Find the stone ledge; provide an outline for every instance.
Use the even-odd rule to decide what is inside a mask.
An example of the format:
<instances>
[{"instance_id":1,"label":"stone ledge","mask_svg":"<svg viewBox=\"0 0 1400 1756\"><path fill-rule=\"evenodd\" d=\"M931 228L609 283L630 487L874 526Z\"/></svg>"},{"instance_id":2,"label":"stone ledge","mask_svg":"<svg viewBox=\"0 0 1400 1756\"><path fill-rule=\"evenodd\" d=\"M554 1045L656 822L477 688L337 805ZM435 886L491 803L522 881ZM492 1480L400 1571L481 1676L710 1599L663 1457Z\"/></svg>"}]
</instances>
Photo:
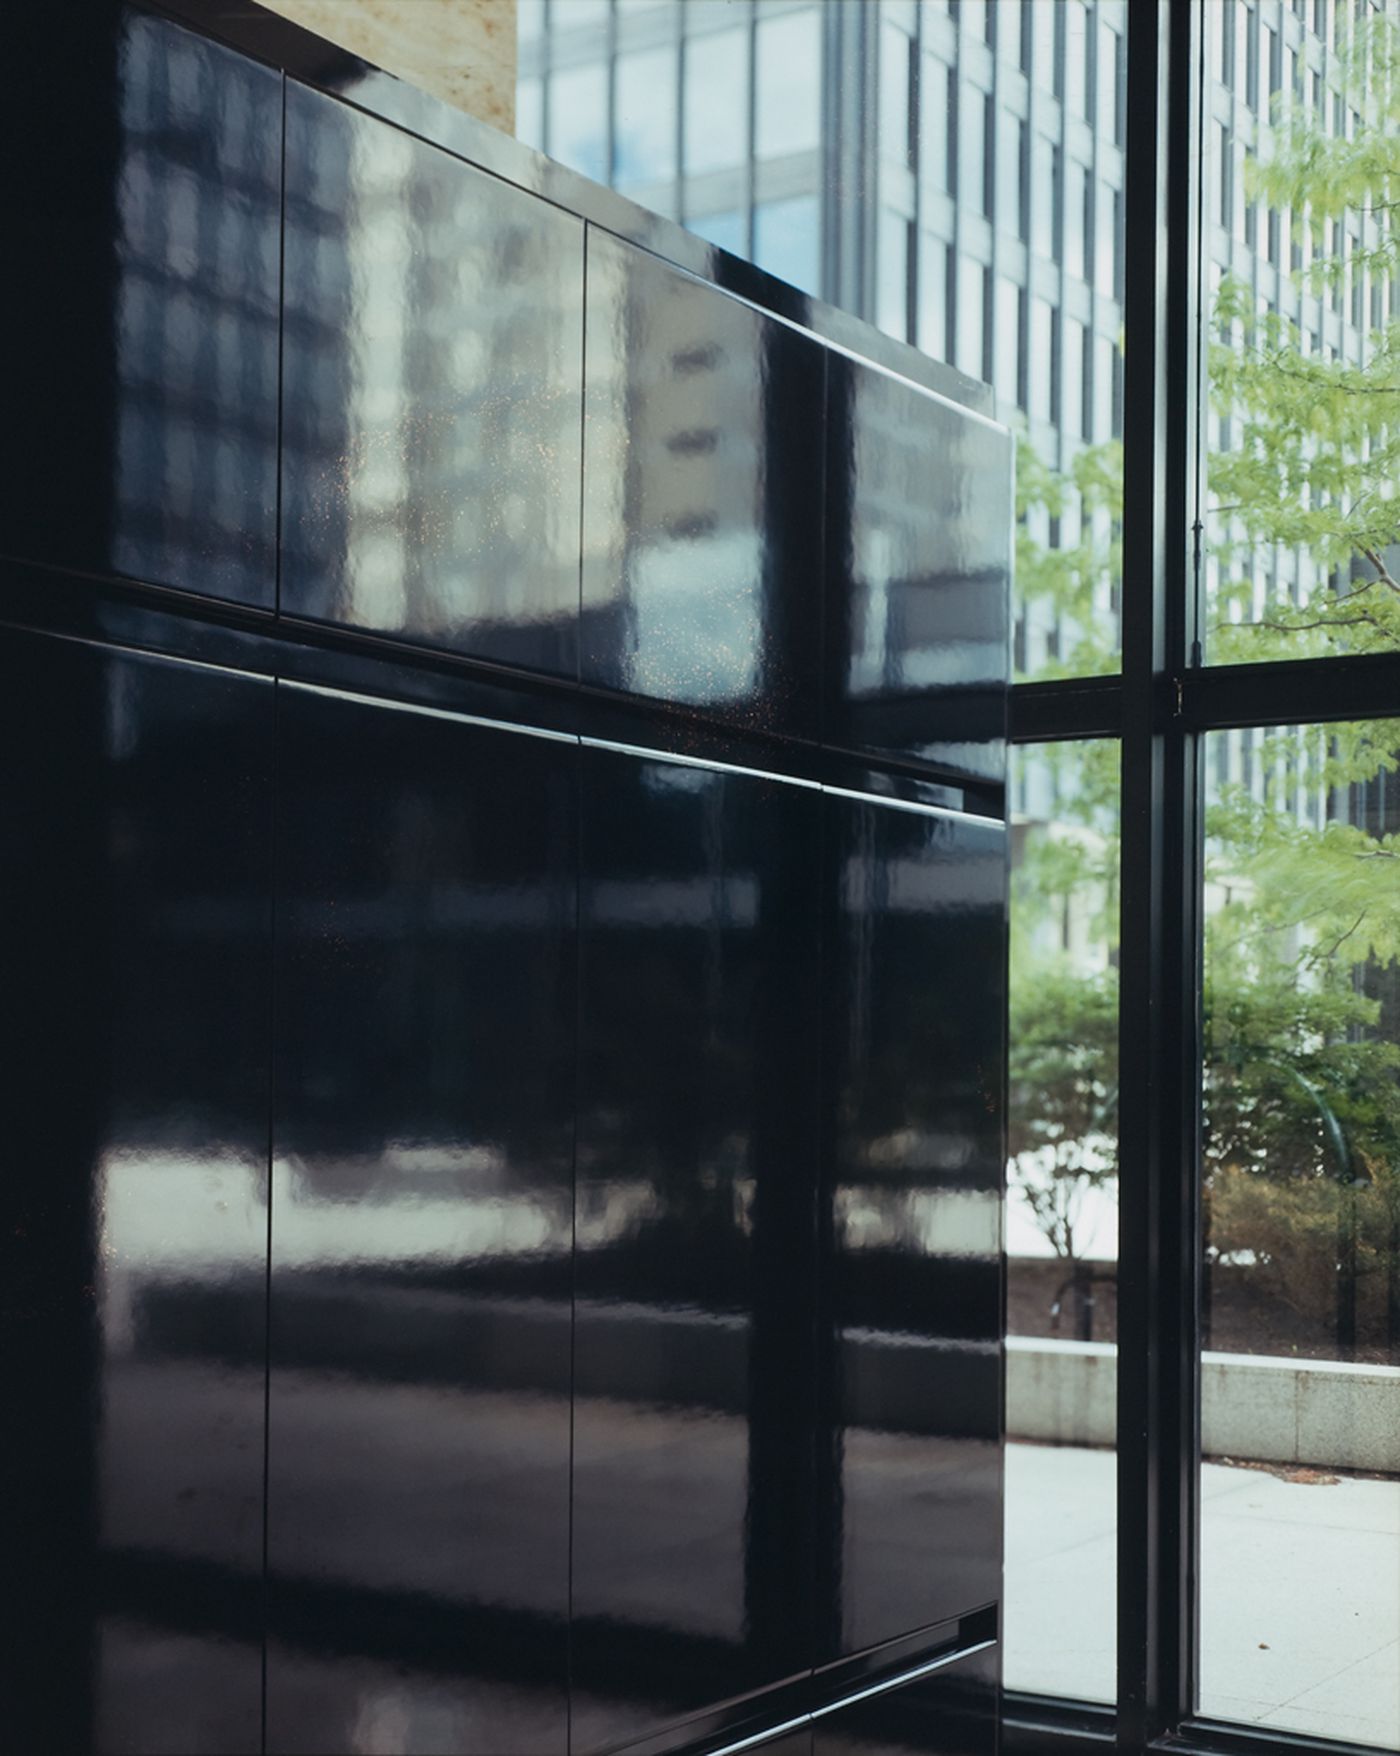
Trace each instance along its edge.
<instances>
[{"instance_id":1,"label":"stone ledge","mask_svg":"<svg viewBox=\"0 0 1400 1756\"><path fill-rule=\"evenodd\" d=\"M1400 1474L1400 1368L1209 1352L1203 1354L1202 1393L1203 1448L1209 1456ZM1006 1408L1008 1437L1071 1445L1112 1445L1115 1441L1117 1357L1112 1344L1012 1337L1007 1342Z\"/></svg>"}]
</instances>

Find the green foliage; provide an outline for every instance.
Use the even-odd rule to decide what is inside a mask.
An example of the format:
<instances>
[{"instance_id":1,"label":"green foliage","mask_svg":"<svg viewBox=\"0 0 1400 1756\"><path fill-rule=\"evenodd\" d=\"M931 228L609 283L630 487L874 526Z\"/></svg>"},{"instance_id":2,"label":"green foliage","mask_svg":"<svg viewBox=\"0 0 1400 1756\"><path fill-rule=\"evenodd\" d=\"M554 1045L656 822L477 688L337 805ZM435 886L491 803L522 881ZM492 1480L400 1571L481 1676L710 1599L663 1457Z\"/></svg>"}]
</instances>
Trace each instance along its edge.
<instances>
[{"instance_id":1,"label":"green foliage","mask_svg":"<svg viewBox=\"0 0 1400 1756\"><path fill-rule=\"evenodd\" d=\"M1016 576L1022 601L1050 611L1062 630L1063 644L1058 660L1037 670L1039 677L1101 675L1116 671L1119 662L1109 620L1098 611L1096 601L1108 583L1121 577L1122 443L1114 440L1080 450L1063 473L1048 468L1024 433L1017 438L1017 501ZM1031 516L1038 513L1045 519L1064 520L1077 514L1078 540L1053 546L1032 535Z\"/></svg>"},{"instance_id":2,"label":"green foliage","mask_svg":"<svg viewBox=\"0 0 1400 1756\"><path fill-rule=\"evenodd\" d=\"M1207 816L1204 1058L1206 1194L1213 1247L1248 1258L1305 1314L1325 1323L1335 1305L1339 1225L1349 1225L1361 1277L1391 1273L1400 1209L1400 838L1337 819L1348 790L1400 769L1400 719L1273 732L1254 748L1263 788L1221 786ZM1289 317L1256 311L1249 287L1227 276L1213 309L1208 388L1223 444L1209 459L1210 547L1223 581L1211 608L1210 657L1220 662L1394 649L1400 640L1400 317L1371 334L1364 365L1324 358ZM1085 1193L1113 1175L1117 1048L1115 972L1068 956L1054 927L1070 910L1098 943L1116 948L1117 748L1107 744L1051 747L1055 828L1023 838L1013 884L1011 1176L1056 1252L1071 1258ZM1400 30L1378 19L1342 50L1349 98L1364 118L1351 140L1333 137L1313 108L1283 106L1266 151L1246 168L1250 196L1293 212L1312 240L1311 259L1295 276L1301 292L1347 297L1357 272L1400 275ZM1100 606L1102 582L1120 570L1121 448L1090 446L1058 473L1020 441L1018 576L1024 602L1047 607L1066 631L1052 675L1099 674L1119 664ZM1284 589L1256 590L1288 550L1307 554L1327 576L1304 603ZM1076 503L1085 507L1077 542L1057 549L1032 535ZM1344 257L1335 242L1361 216L1364 244ZM1367 989L1393 996L1388 1016Z\"/></svg>"},{"instance_id":3,"label":"green foliage","mask_svg":"<svg viewBox=\"0 0 1400 1756\"><path fill-rule=\"evenodd\" d=\"M1214 1169L1208 1185L1208 1231L1213 1247L1227 1258L1248 1262L1264 1293L1295 1311L1323 1336L1331 1331L1337 1306L1339 1256L1350 1233L1357 1284L1357 1302L1364 1326L1380 1332L1391 1266L1398 1209L1396 1178L1345 1185L1329 1180L1298 1181L1253 1174L1233 1165Z\"/></svg>"},{"instance_id":4,"label":"green foliage","mask_svg":"<svg viewBox=\"0 0 1400 1756\"><path fill-rule=\"evenodd\" d=\"M1107 975L1087 979L1061 967L1031 969L1013 984L1010 1014L1010 1150L1017 1188L1056 1253L1072 1261L1076 1255L1076 1232L1089 1190L1103 1186L1116 1175L1117 1090L1114 1081L1117 1029L1117 984Z\"/></svg>"},{"instance_id":5,"label":"green foliage","mask_svg":"<svg viewBox=\"0 0 1400 1756\"><path fill-rule=\"evenodd\" d=\"M1394 554L1400 539L1400 319L1393 317L1370 335L1364 364L1324 357L1290 316L1256 310L1247 284L1228 276L1217 293L1209 358L1210 404L1227 425L1228 441L1210 458L1211 546L1223 576L1211 627L1212 656L1224 661L1394 649L1400 645L1400 582L1394 577ZM1330 130L1315 107L1297 100L1277 106L1271 144L1246 165L1246 194L1292 216L1294 236L1309 239L1311 260L1293 276L1300 292L1328 302L1365 296L1365 275L1389 280L1400 268L1400 29L1393 18L1377 17L1342 45L1343 98L1361 118L1351 140ZM1254 580L1267 577L1274 547L1307 553L1329 580L1304 603L1276 586L1257 604ZM1361 243L1348 242L1359 226Z\"/></svg>"}]
</instances>

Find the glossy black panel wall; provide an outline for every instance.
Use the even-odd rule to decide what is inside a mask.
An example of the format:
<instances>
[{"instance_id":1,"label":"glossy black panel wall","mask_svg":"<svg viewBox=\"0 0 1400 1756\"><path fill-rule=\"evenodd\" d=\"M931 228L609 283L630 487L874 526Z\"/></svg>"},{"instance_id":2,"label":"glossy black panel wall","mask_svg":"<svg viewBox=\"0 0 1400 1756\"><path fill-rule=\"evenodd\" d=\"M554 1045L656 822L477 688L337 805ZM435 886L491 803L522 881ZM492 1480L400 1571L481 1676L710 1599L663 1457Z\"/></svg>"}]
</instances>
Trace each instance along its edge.
<instances>
[{"instance_id":1,"label":"glossy black panel wall","mask_svg":"<svg viewBox=\"0 0 1400 1756\"><path fill-rule=\"evenodd\" d=\"M864 1650L999 1598L1001 1562L1000 1319L1006 853L1003 828L957 814L829 794L823 799L832 906L823 1001L829 1089L822 1205L826 1250L823 1318L826 1371L823 1519L831 1533L825 1657Z\"/></svg>"},{"instance_id":2,"label":"glossy black panel wall","mask_svg":"<svg viewBox=\"0 0 1400 1756\"><path fill-rule=\"evenodd\" d=\"M287 90L282 609L287 612L394 634L481 657L573 676L576 666L584 226L574 218L396 129L290 81Z\"/></svg>"},{"instance_id":3,"label":"glossy black panel wall","mask_svg":"<svg viewBox=\"0 0 1400 1756\"><path fill-rule=\"evenodd\" d=\"M997 1723L998 1669L994 1650L989 1649L952 1663L902 1687L844 1707L815 1721L811 1756L994 1756L998 1748Z\"/></svg>"},{"instance_id":4,"label":"glossy black panel wall","mask_svg":"<svg viewBox=\"0 0 1400 1756\"><path fill-rule=\"evenodd\" d=\"M0 875L4 889L4 1062L8 1091L4 1234L14 1255L3 1278L7 1369L3 1495L6 1529L5 1742L14 1750L223 1752L258 1748L260 1713L268 1015L270 996L272 685L33 635L0 636L5 811L0 814Z\"/></svg>"},{"instance_id":5,"label":"glossy black panel wall","mask_svg":"<svg viewBox=\"0 0 1400 1756\"><path fill-rule=\"evenodd\" d=\"M583 752L573 1566L575 1750L603 1749L727 1698L798 1673L810 1663L811 1545L810 1515L818 981L816 959L819 792L779 781L592 748Z\"/></svg>"},{"instance_id":6,"label":"glossy black panel wall","mask_svg":"<svg viewBox=\"0 0 1400 1756\"><path fill-rule=\"evenodd\" d=\"M81 10L46 6L6 22L6 66L14 88L3 119L8 272L0 302L5 315L7 419L0 474L3 552L76 568L116 573L270 609L275 599L282 91L277 73L166 21L97 0Z\"/></svg>"},{"instance_id":7,"label":"glossy black panel wall","mask_svg":"<svg viewBox=\"0 0 1400 1756\"><path fill-rule=\"evenodd\" d=\"M664 1756L751 1740L774 1756L985 1756L994 1709L1000 1556L1000 1262L1005 916L1003 728L1010 443L931 365L835 317L246 3L165 0L229 41L102 0L75 39L58 8L21 9L11 107L29 168L13 206L24 271L6 280L18 401L0 530L4 1067L12 1082L4 1298L16 1365L7 1384L5 1734L22 1751ZM60 129L34 123L56 89L73 95Z\"/></svg>"},{"instance_id":8,"label":"glossy black panel wall","mask_svg":"<svg viewBox=\"0 0 1400 1756\"><path fill-rule=\"evenodd\" d=\"M277 1031L268 1531L273 1643L268 1656L268 1751L353 1750L379 1722L406 1724L405 1749L466 1749L545 1756L566 1751L574 1040L575 744L282 685L279 698Z\"/></svg>"},{"instance_id":9,"label":"glossy black panel wall","mask_svg":"<svg viewBox=\"0 0 1400 1756\"><path fill-rule=\"evenodd\" d=\"M915 757L980 779L1003 777L1012 515L1008 435L993 423L867 365L830 355L828 379L828 581L826 738L835 743L895 758Z\"/></svg>"},{"instance_id":10,"label":"glossy black panel wall","mask_svg":"<svg viewBox=\"0 0 1400 1756\"><path fill-rule=\"evenodd\" d=\"M824 354L812 339L595 229L588 250L586 480L580 671L584 680L722 714L745 725L815 737L818 727L822 531L812 512L823 492Z\"/></svg>"}]
</instances>

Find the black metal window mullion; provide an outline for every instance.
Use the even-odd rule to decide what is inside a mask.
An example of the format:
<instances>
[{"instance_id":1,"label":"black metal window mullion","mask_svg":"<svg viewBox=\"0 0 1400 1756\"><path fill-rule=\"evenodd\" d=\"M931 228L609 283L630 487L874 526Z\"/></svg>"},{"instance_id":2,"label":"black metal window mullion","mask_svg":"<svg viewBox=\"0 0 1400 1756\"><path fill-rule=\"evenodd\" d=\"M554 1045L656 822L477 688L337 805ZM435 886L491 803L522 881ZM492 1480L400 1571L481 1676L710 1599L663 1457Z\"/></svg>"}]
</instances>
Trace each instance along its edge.
<instances>
[{"instance_id":1,"label":"black metal window mullion","mask_svg":"<svg viewBox=\"0 0 1400 1756\"><path fill-rule=\"evenodd\" d=\"M1120 996L1120 1201L1118 1419L1118 1744L1125 1754L1175 1730L1194 1708L1198 1430L1198 913L1200 813L1197 739L1181 713L1182 682L1194 639L1190 525L1195 512L1194 379L1197 219L1194 191L1202 9L1179 0L1133 10L1128 46L1129 105L1126 354L1128 423L1125 431Z\"/></svg>"}]
</instances>

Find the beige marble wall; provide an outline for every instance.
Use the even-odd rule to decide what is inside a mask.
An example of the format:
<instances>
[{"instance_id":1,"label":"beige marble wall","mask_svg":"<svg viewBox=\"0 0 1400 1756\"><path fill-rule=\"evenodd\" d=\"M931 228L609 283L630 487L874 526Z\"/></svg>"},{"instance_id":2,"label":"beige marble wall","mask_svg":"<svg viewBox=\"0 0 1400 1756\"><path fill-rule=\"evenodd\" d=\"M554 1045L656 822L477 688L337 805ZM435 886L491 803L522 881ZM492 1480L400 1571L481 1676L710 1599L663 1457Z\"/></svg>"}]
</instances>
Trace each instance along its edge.
<instances>
[{"instance_id":1,"label":"beige marble wall","mask_svg":"<svg viewBox=\"0 0 1400 1756\"><path fill-rule=\"evenodd\" d=\"M516 0L261 0L262 4L320 36L506 132L514 133L517 28Z\"/></svg>"}]
</instances>

